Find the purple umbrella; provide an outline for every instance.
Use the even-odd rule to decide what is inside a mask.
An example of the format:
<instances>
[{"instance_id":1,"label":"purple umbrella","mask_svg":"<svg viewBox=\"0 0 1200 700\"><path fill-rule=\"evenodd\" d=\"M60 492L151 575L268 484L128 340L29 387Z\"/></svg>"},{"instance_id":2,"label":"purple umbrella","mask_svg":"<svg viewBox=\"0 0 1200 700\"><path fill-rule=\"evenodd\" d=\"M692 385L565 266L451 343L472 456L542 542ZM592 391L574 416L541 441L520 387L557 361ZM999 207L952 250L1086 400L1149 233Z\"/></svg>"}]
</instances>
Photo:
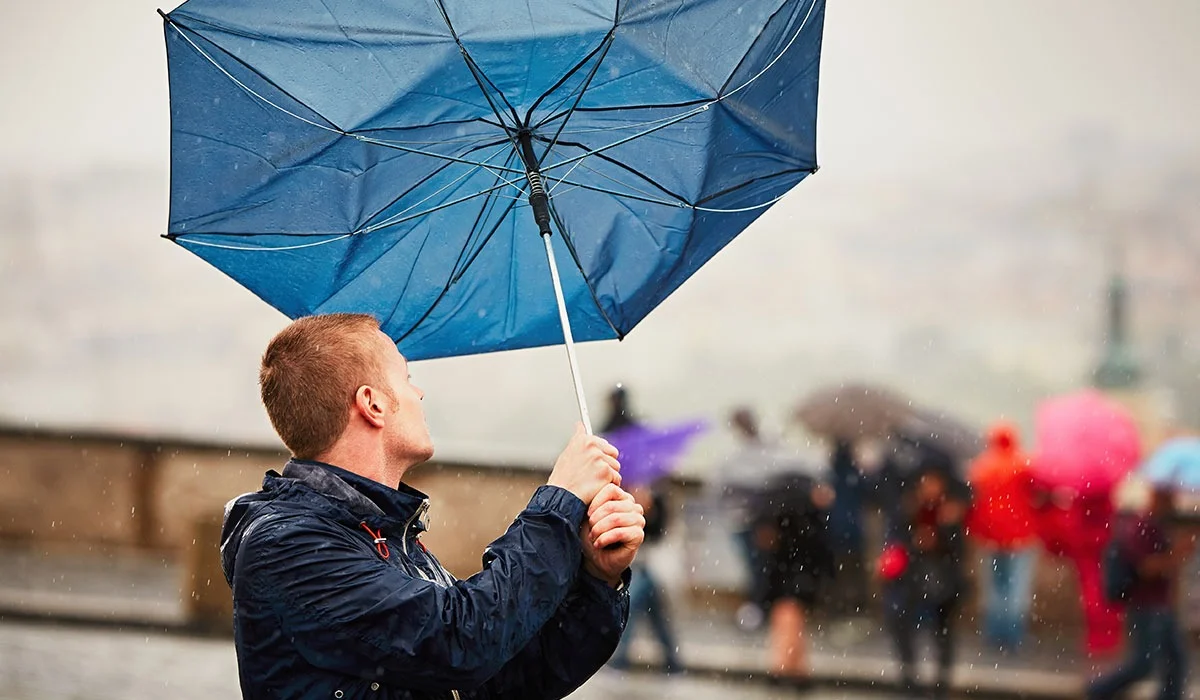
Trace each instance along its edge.
<instances>
[{"instance_id":1,"label":"purple umbrella","mask_svg":"<svg viewBox=\"0 0 1200 700\"><path fill-rule=\"evenodd\" d=\"M636 424L621 428L606 434L605 438L619 450L621 466L622 486L629 487L650 483L672 471L677 465L678 461L692 440L708 429L705 421L690 421L685 423L663 426L656 426Z\"/></svg>"}]
</instances>

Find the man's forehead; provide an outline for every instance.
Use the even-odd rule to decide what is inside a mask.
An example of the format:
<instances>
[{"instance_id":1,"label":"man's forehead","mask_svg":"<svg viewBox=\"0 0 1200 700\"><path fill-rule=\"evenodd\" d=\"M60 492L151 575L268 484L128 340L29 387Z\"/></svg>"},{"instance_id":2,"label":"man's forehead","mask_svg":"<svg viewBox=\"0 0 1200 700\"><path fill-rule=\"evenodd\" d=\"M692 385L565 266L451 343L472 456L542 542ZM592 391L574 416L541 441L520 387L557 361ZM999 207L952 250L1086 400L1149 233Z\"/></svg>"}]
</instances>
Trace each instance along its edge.
<instances>
[{"instance_id":1,"label":"man's forehead","mask_svg":"<svg viewBox=\"0 0 1200 700\"><path fill-rule=\"evenodd\" d=\"M385 353L399 358L400 362L407 366L407 360L399 351L393 340L385 333L381 330L377 330L377 336L384 345L384 349Z\"/></svg>"}]
</instances>

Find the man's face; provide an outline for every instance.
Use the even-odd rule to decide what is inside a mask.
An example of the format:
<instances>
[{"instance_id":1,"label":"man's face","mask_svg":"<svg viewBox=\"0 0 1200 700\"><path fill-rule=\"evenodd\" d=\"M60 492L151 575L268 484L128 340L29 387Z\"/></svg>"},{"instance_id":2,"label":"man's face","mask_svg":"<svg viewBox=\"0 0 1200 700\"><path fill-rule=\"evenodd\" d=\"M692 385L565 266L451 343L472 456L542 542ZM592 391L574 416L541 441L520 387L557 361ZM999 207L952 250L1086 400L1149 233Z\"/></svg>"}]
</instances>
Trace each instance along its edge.
<instances>
[{"instance_id":1,"label":"man's face","mask_svg":"<svg viewBox=\"0 0 1200 700\"><path fill-rule=\"evenodd\" d=\"M383 359L382 363L388 388L392 394L393 404L387 420L385 438L389 456L399 461L411 461L422 462L432 457L434 450L422 406L423 392L411 382L407 362L387 335L380 331L378 335Z\"/></svg>"}]
</instances>

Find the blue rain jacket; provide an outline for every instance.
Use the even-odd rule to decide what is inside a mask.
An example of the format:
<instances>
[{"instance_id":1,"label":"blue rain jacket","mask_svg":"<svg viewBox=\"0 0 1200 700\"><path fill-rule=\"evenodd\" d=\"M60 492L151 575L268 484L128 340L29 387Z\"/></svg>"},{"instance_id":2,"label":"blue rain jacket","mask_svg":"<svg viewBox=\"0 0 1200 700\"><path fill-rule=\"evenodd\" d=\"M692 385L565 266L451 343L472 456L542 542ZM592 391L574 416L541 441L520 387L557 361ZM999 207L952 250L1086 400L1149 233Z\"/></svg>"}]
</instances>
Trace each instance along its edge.
<instances>
[{"instance_id":1,"label":"blue rain jacket","mask_svg":"<svg viewBox=\"0 0 1200 700\"><path fill-rule=\"evenodd\" d=\"M369 698L373 700L430 698L513 699L559 698L571 693L607 661L621 636L628 613L628 596L583 572L579 531L587 506L567 490L541 486L507 532L486 549L481 572L465 580L455 580L418 539L429 503L425 495L401 483L396 490L330 465L292 459L281 473L268 472L261 491L238 497L227 506L222 538L223 567L233 592L235 639L244 698Z\"/></svg>"}]
</instances>

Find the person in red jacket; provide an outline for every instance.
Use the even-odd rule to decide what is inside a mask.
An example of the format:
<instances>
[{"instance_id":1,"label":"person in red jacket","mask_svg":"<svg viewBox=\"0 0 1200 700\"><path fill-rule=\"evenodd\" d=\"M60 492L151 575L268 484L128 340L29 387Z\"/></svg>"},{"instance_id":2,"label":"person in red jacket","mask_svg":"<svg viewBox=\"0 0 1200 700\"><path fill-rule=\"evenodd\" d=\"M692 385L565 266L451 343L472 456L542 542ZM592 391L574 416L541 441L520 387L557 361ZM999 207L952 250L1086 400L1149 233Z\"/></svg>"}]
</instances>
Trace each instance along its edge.
<instances>
[{"instance_id":1,"label":"person in red jacket","mask_svg":"<svg viewBox=\"0 0 1200 700\"><path fill-rule=\"evenodd\" d=\"M1020 647L1025 635L1031 598L1031 584L1037 544L1033 504L1033 481L1027 456L1021 451L1016 426L1002 421L990 429L988 448L972 462L968 475L975 499L967 520L968 534L986 549L984 616L984 638L1002 651L1012 651Z\"/></svg>"}]
</instances>

